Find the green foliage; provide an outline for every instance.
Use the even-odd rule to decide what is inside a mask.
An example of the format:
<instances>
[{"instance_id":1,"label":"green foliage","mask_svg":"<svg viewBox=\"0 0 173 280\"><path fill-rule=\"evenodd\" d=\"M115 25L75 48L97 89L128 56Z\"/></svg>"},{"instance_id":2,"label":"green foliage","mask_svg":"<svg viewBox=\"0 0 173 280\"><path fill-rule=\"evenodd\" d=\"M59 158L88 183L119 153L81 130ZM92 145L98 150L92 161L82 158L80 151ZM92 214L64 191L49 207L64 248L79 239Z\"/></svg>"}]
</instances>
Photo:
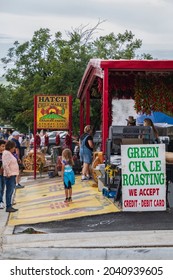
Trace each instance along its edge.
<instances>
[{"instance_id":1,"label":"green foliage","mask_svg":"<svg viewBox=\"0 0 173 280\"><path fill-rule=\"evenodd\" d=\"M135 51L141 47L142 45L142 41L138 39L134 39L134 34L130 31L125 30L124 34L117 34L117 36L113 33L108 34L110 35L102 36L100 37L93 42L93 52L95 57L100 57L104 59L130 59L134 58L135 54Z\"/></svg>"},{"instance_id":2,"label":"green foliage","mask_svg":"<svg viewBox=\"0 0 173 280\"><path fill-rule=\"evenodd\" d=\"M79 101L76 97L81 80L89 59L95 57L107 59L134 58L136 50L140 48L142 44L141 40L135 38L131 31L126 31L122 34L115 35L114 33L104 36L98 38L93 40L93 35L102 22L98 22L96 26L90 29L86 26L82 26L67 33L68 39L63 39L61 32L57 32L53 39L49 29L41 29L35 32L31 40L21 44L16 41L11 49L10 48L6 57L2 59L6 73L5 77L11 86L4 87L0 87L1 106L0 113L0 118L6 120L8 119L13 126L24 132L28 131L28 128L33 129L33 98L35 94L53 94L61 95L65 94L72 95L73 101L73 129L76 134L79 130ZM100 101L96 100L92 103L91 116L94 121L95 128L99 129L100 113L98 114L100 106ZM148 54L143 54L143 57L152 57Z\"/></svg>"}]
</instances>

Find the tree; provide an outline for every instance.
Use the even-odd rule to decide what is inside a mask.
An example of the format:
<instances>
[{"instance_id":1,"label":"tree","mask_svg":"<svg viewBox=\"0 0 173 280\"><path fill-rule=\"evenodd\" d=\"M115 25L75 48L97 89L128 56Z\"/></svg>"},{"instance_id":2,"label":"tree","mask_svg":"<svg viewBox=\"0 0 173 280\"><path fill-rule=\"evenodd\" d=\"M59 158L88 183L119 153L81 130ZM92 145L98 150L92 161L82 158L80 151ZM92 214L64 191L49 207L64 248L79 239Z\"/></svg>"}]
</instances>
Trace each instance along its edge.
<instances>
[{"instance_id":1,"label":"tree","mask_svg":"<svg viewBox=\"0 0 173 280\"><path fill-rule=\"evenodd\" d=\"M10 119L15 127L23 131L27 131L29 126L32 130L33 124L33 96L36 94L54 94L61 95L68 94L73 96L73 126L77 133L79 129L79 102L76 96L85 69L90 58L97 57L107 59L133 58L135 55L135 51L141 47L142 41L135 38L131 31L126 31L122 34L116 35L112 33L106 36L102 36L94 40L93 37L99 26L103 22L99 21L96 26L91 28L87 25L74 29L67 33L69 39L63 40L61 32L57 32L53 39L49 29L41 29L35 32L31 40L20 45L16 40L13 47L9 49L7 56L2 61L6 70L5 78L11 84L11 88L5 90L4 103L10 105ZM93 102L91 114L99 123L98 106L98 102ZM3 120L5 114L0 110L0 116ZM10 103L7 101L10 96ZM13 66L9 68L12 63Z\"/></svg>"},{"instance_id":2,"label":"tree","mask_svg":"<svg viewBox=\"0 0 173 280\"><path fill-rule=\"evenodd\" d=\"M142 40L138 39L135 39L135 35L130 31L126 30L123 34L119 33L116 35L113 33L108 34L110 35L102 36L100 37L93 42L93 56L95 57L99 57L103 59L134 59L136 50L140 49L142 45ZM141 58L145 56L144 60L145 59L152 59L152 57L148 54L144 54L138 57Z\"/></svg>"},{"instance_id":3,"label":"tree","mask_svg":"<svg viewBox=\"0 0 173 280\"><path fill-rule=\"evenodd\" d=\"M12 120L12 112L14 108L13 105L13 92L14 92L12 87L10 86L6 86L0 85L0 97L1 101L0 112L0 117L3 122L5 121L6 124L10 124L13 123Z\"/></svg>"}]
</instances>

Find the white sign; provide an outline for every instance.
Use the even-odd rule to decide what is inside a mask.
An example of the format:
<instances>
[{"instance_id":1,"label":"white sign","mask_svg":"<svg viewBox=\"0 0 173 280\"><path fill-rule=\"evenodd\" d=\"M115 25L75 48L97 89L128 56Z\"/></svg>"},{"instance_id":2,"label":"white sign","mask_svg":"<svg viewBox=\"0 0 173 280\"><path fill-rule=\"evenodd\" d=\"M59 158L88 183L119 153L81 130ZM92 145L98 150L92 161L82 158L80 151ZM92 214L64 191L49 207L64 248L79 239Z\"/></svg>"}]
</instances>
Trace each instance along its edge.
<instances>
[{"instance_id":1,"label":"white sign","mask_svg":"<svg viewBox=\"0 0 173 280\"><path fill-rule=\"evenodd\" d=\"M142 144L138 145L121 145L122 165L122 193L123 211L159 211L166 210L166 185L165 162L165 144L153 144L149 145Z\"/></svg>"}]
</instances>

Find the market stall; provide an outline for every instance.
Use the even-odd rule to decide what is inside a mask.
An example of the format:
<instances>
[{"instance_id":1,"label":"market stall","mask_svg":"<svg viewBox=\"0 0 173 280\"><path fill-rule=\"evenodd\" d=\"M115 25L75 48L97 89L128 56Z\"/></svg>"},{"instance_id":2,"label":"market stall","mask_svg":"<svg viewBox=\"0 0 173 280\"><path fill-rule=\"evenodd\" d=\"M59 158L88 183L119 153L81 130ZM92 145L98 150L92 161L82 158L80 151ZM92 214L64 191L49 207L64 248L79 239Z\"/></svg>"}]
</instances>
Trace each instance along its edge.
<instances>
[{"instance_id":1,"label":"market stall","mask_svg":"<svg viewBox=\"0 0 173 280\"><path fill-rule=\"evenodd\" d=\"M82 133L85 125L90 124L91 120L90 113L91 100L97 98L101 98L101 113L100 111L102 130L102 149L105 153L106 145L106 141L108 137L109 128L112 124L112 99L134 99L136 112L149 114L153 111L165 112L168 114L173 115L173 60L111 60L91 59L88 64L80 84L77 96L80 100L80 132Z\"/></svg>"},{"instance_id":2,"label":"market stall","mask_svg":"<svg viewBox=\"0 0 173 280\"><path fill-rule=\"evenodd\" d=\"M105 156L105 178L104 184L111 192L111 188L116 186L115 182L117 178L121 178L121 174L115 172L118 170L109 170L110 159L113 154L118 154L118 150L114 151L119 146L119 150L126 150L121 148L123 143L127 146L136 145L140 146L145 145L146 150L151 143L140 142L138 137L136 144L134 140L128 143L124 134L121 144L117 146L117 139L110 140L110 134L109 130L112 124L112 99L134 99L136 112L139 113L148 115L154 111L166 113L172 116L173 114L173 60L111 60L91 59L89 62L81 82L77 95L80 100L80 131L82 134L84 126L91 123L90 112L91 100L94 98L101 98L101 107L100 112L101 118L100 122L102 129L102 151ZM162 137L161 141L165 145L158 146L166 148L163 153L162 149L162 155L165 161L165 150L171 151L171 148L167 146L172 144L172 129L169 130L170 135L167 134L167 130L159 128ZM162 190L163 190L161 197L166 197L166 185L168 181L168 175L165 174L164 182ZM162 173L166 172L166 162L160 159L163 163L165 169ZM164 199L164 206L160 209L165 210L166 203ZM117 180L117 185L121 187L122 183ZM111 172L112 177L107 175ZM164 139L169 142L165 144ZM109 183L112 179L112 185ZM151 200L149 196L147 201ZM122 163L122 155L121 157L121 165ZM162 192L159 190L158 194Z\"/></svg>"}]
</instances>

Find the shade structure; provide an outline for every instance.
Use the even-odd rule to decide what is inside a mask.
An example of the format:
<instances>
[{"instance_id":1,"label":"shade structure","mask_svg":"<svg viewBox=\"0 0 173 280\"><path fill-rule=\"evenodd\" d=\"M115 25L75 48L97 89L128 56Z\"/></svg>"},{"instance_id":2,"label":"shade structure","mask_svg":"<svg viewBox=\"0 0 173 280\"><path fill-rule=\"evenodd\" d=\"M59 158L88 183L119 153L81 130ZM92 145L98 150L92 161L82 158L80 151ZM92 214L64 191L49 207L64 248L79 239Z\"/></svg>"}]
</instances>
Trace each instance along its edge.
<instances>
[{"instance_id":1,"label":"shade structure","mask_svg":"<svg viewBox=\"0 0 173 280\"><path fill-rule=\"evenodd\" d=\"M113 60L91 59L88 64L81 81L77 95L80 100L80 133L82 133L85 125L90 123L90 99L93 98L93 92L97 92L98 96L102 99L102 106L101 119L100 121L102 125L102 149L105 153L106 145L106 139L108 138L108 134L111 118L110 119L111 104L110 99L113 97L112 92L116 92L115 94L116 98L123 98L127 96L132 99L136 93L133 89L137 76L139 81L143 77L145 77L145 82L152 77L152 82L158 83L157 81L162 77L163 83L166 83L166 74L168 77L167 81L171 80L171 84L169 84L170 91L173 93L173 60ZM136 97L136 108L143 111L143 113L148 113L145 106L147 101L149 109L153 111L159 108L153 105L157 99L157 93L153 93L153 99L152 96L152 92L148 90L149 91L145 91L145 98L143 92ZM172 101L169 103L169 95L159 100L162 106L166 103L165 108L172 110ZM147 100L147 93L150 98ZM149 103L151 99L153 103Z\"/></svg>"},{"instance_id":2,"label":"shade structure","mask_svg":"<svg viewBox=\"0 0 173 280\"><path fill-rule=\"evenodd\" d=\"M161 112L152 112L150 115L142 114L137 115L136 119L139 124L143 123L144 119L146 118L150 118L153 122L154 123L162 123L162 124L164 123L169 125L173 125L173 117L171 117Z\"/></svg>"}]
</instances>

